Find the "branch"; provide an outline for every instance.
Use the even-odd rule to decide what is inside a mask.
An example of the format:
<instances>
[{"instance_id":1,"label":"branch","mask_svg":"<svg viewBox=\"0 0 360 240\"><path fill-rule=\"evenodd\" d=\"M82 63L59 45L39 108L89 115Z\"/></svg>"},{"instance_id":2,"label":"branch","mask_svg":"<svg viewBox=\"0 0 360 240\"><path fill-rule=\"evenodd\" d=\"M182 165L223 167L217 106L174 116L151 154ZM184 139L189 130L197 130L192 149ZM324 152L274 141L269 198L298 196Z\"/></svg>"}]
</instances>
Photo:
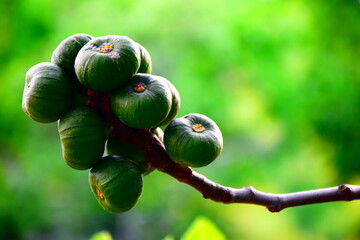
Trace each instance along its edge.
<instances>
[{"instance_id":1,"label":"branch","mask_svg":"<svg viewBox=\"0 0 360 240\"><path fill-rule=\"evenodd\" d=\"M194 171L190 168L181 168L180 166L164 165L159 169L157 167L159 159L162 162L172 161L166 153L166 151L161 142L155 139L148 151L152 160L150 160L154 167L163 172L164 172L189 185L196 189L203 194L203 197L214 201L228 204L233 203L242 203L259 205L264 206L271 212L278 212L286 208L305 205L337 201L348 201L360 199L360 185L351 185L345 184L335 187L320 189L298 192L283 194L274 194L262 192L257 190L252 187L244 187L239 189L227 187L221 185L213 182L202 175ZM159 155L151 155L156 153Z\"/></svg>"},{"instance_id":2,"label":"branch","mask_svg":"<svg viewBox=\"0 0 360 240\"><path fill-rule=\"evenodd\" d=\"M239 189L223 186L212 181L188 167L183 167L171 160L162 142L153 134L147 130L131 128L120 122L113 114L107 100L104 102L104 96L89 99L88 105L92 107L105 117L106 117L110 124L112 133L120 139L134 146L145 153L147 163L160 171L165 173L175 178L179 181L189 185L200 192L204 197L213 201L227 204L234 203L242 203L259 205L264 206L271 212L278 212L286 208L305 205L337 201L348 201L360 199L360 185L351 185L345 184L335 187L305 191L283 194L274 194L262 192L257 190L252 187L244 187Z\"/></svg>"},{"instance_id":3,"label":"branch","mask_svg":"<svg viewBox=\"0 0 360 240\"><path fill-rule=\"evenodd\" d=\"M260 205L267 207L269 211L274 212L278 212L286 208L305 205L329 202L340 201L349 201L353 200L360 199L360 185L352 185L344 184L337 187L326 188L306 191L283 194L277 194L265 193L257 190L252 187L247 187L240 189L231 189L233 196L232 203L246 203Z\"/></svg>"}]
</instances>

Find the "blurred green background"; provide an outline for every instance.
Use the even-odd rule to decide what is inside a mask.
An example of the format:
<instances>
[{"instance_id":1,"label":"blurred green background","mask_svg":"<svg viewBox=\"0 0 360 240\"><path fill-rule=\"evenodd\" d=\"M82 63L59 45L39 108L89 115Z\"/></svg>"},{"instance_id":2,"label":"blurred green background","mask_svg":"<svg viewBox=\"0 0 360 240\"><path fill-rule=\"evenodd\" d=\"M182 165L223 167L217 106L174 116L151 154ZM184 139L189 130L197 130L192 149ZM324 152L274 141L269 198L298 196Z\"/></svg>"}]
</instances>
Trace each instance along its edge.
<instances>
[{"instance_id":1,"label":"blurred green background","mask_svg":"<svg viewBox=\"0 0 360 240\"><path fill-rule=\"evenodd\" d=\"M103 230L109 231L115 239L161 239L170 234L178 239L196 217L203 216L209 219L230 239L360 239L360 202L338 202L287 209L280 213L270 213L263 207L248 205L225 205L205 200L198 192L162 173L155 172L146 177L144 192L137 206L127 213L118 215L109 214L100 207L91 192L88 183L88 171L76 171L67 166L62 159L57 124L40 124L32 121L22 112L21 103L25 72L33 65L50 60L52 52L63 39L75 33L85 33L95 36L115 34L128 36L147 48L153 59L153 73L168 78L178 89L182 99L180 116L193 112L205 114L217 122L224 135L224 150L217 161L205 168L196 170L218 183L233 187L253 186L261 191L281 193L334 186L343 183L360 184L360 6L356 0L311 1L249 0L198 1L170 0L135 0L131 1L101 0L88 1L2 0L0 4L0 233L0 239L68 239L87 239L96 232Z\"/></svg>"}]
</instances>

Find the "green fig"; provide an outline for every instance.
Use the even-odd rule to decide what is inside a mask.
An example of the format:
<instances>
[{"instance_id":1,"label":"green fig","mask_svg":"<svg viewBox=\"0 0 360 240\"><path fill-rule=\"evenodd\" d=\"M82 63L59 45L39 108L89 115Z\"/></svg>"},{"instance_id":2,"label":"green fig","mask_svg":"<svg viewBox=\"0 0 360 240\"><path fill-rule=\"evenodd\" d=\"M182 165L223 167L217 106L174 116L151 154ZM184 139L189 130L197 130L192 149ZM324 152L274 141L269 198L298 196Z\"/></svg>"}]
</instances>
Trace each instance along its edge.
<instances>
[{"instance_id":1,"label":"green fig","mask_svg":"<svg viewBox=\"0 0 360 240\"><path fill-rule=\"evenodd\" d=\"M22 109L29 117L35 121L43 123L48 123L57 121L62 115L72 107L74 99L74 93L72 85L68 77L60 67L53 63L43 62L31 67L26 74L25 84L22 101Z\"/></svg>"},{"instance_id":2,"label":"green fig","mask_svg":"<svg viewBox=\"0 0 360 240\"><path fill-rule=\"evenodd\" d=\"M141 195L143 188L143 180L142 175L139 171L135 163L121 156L106 156L96 163L90 171L89 176L89 181L92 192L102 207L107 211L111 213L121 213L130 210L138 201Z\"/></svg>"},{"instance_id":3,"label":"green fig","mask_svg":"<svg viewBox=\"0 0 360 240\"><path fill-rule=\"evenodd\" d=\"M80 170L91 168L102 156L104 152L106 139L107 139L108 131L107 125L100 115L94 110L86 106L79 106L66 113L59 121L58 127L62 148L63 157L66 163L72 168Z\"/></svg>"},{"instance_id":4,"label":"green fig","mask_svg":"<svg viewBox=\"0 0 360 240\"><path fill-rule=\"evenodd\" d=\"M138 44L139 46L140 53L140 57L141 61L140 62L140 66L137 72L140 73L144 73L151 74L152 70L152 64L151 57L149 53L142 45Z\"/></svg>"},{"instance_id":5,"label":"green fig","mask_svg":"<svg viewBox=\"0 0 360 240\"><path fill-rule=\"evenodd\" d=\"M67 73L70 78L77 81L74 66L75 60L78 53L83 46L90 41L93 37L89 35L81 33L77 34L75 34L68 37L62 41L60 43L53 52L52 56L51 57L51 62L55 63L56 64L60 67Z\"/></svg>"},{"instance_id":6,"label":"green fig","mask_svg":"<svg viewBox=\"0 0 360 240\"><path fill-rule=\"evenodd\" d=\"M106 149L106 154L104 155L117 155L122 156L135 162L139 168L140 172L146 175L153 171L155 169L150 166L147 163L145 159L145 152L142 151L138 149L132 145L126 142L121 140L115 136L116 137L110 137L107 141L105 149ZM164 132L159 128L151 129L151 131L158 137L160 141L162 141Z\"/></svg>"},{"instance_id":7,"label":"green fig","mask_svg":"<svg viewBox=\"0 0 360 240\"><path fill-rule=\"evenodd\" d=\"M83 86L99 92L111 92L127 82L138 70L140 65L140 51L137 43L127 37L123 36L109 35L110 36L99 37L92 39L84 46L80 50L75 60L75 70L77 77Z\"/></svg>"},{"instance_id":8,"label":"green fig","mask_svg":"<svg viewBox=\"0 0 360 240\"><path fill-rule=\"evenodd\" d=\"M172 95L169 87L164 78L158 76L147 74L137 74L127 82L126 85L120 88L111 95L111 106L114 113L118 118L121 121L125 124L133 128L148 129L157 127L169 114L171 107Z\"/></svg>"},{"instance_id":9,"label":"green fig","mask_svg":"<svg viewBox=\"0 0 360 240\"><path fill-rule=\"evenodd\" d=\"M206 116L201 114L189 114L183 117L173 120L166 128L164 132L164 144L168 153L172 160L184 166L197 167L202 167L207 165L214 161L218 157L222 150L223 146L223 140L221 132L215 122Z\"/></svg>"}]
</instances>

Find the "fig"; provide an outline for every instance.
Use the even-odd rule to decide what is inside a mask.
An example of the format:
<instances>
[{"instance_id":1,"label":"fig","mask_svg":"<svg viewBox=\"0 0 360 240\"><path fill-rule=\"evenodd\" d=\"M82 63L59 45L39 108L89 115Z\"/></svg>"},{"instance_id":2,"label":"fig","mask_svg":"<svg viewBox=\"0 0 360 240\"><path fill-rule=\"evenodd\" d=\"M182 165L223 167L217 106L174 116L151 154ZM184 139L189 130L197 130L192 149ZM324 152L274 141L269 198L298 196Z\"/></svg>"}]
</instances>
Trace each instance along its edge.
<instances>
[{"instance_id":1,"label":"fig","mask_svg":"<svg viewBox=\"0 0 360 240\"><path fill-rule=\"evenodd\" d=\"M144 73L151 74L152 70L152 64L151 57L149 53L142 45L138 44L140 52L140 59L141 59L139 68L137 72L140 73Z\"/></svg>"},{"instance_id":2,"label":"fig","mask_svg":"<svg viewBox=\"0 0 360 240\"><path fill-rule=\"evenodd\" d=\"M167 151L172 160L183 166L198 167L202 167L207 165L214 161L218 157L222 150L223 146L223 140L221 132L216 123L205 115L193 113L174 120L167 126L164 132L164 144Z\"/></svg>"},{"instance_id":3,"label":"fig","mask_svg":"<svg viewBox=\"0 0 360 240\"><path fill-rule=\"evenodd\" d=\"M138 70L140 65L140 50L137 43L125 36L108 35L106 36L94 38L81 48L75 60L75 71L78 79L83 86L99 92L111 92L127 82Z\"/></svg>"},{"instance_id":4,"label":"fig","mask_svg":"<svg viewBox=\"0 0 360 240\"><path fill-rule=\"evenodd\" d=\"M159 127L151 129L151 132L156 135L161 142L163 142L164 137L164 133L162 129Z\"/></svg>"},{"instance_id":5,"label":"fig","mask_svg":"<svg viewBox=\"0 0 360 240\"><path fill-rule=\"evenodd\" d=\"M148 129L157 127L169 114L171 107L172 96L170 88L163 77L147 74L141 74L139 73L130 79L125 85L114 92L111 97L111 106L114 113L120 121L129 126L135 128Z\"/></svg>"},{"instance_id":6,"label":"fig","mask_svg":"<svg viewBox=\"0 0 360 240\"><path fill-rule=\"evenodd\" d=\"M91 168L89 175L89 181L91 190L101 206L107 211L111 213L121 213L130 210L138 201L141 195L143 188L143 178L135 163L121 156L105 156Z\"/></svg>"},{"instance_id":7,"label":"fig","mask_svg":"<svg viewBox=\"0 0 360 240\"><path fill-rule=\"evenodd\" d=\"M74 66L75 60L78 53L83 46L93 38L92 36L86 34L80 33L79 34L75 34L70 36L62 41L60 43L53 52L52 56L51 57L51 62L55 63L56 64L64 70L72 80L76 80L77 82Z\"/></svg>"},{"instance_id":8,"label":"fig","mask_svg":"<svg viewBox=\"0 0 360 240\"><path fill-rule=\"evenodd\" d=\"M69 166L75 169L82 170L91 168L102 156L105 148L105 144L108 134L108 128L105 121L102 118L96 111L86 106L80 106L74 108L68 112L59 120L58 127L61 142L63 158Z\"/></svg>"},{"instance_id":9,"label":"fig","mask_svg":"<svg viewBox=\"0 0 360 240\"><path fill-rule=\"evenodd\" d=\"M175 87L169 80L165 79L171 91L172 98L172 102L170 111L166 118L158 125L161 126L167 125L175 118L179 111L181 103L180 96L180 95L176 88Z\"/></svg>"},{"instance_id":10,"label":"fig","mask_svg":"<svg viewBox=\"0 0 360 240\"><path fill-rule=\"evenodd\" d=\"M43 62L31 67L26 74L25 84L22 101L22 110L32 119L41 123L48 123L57 121L64 113L72 107L74 95L73 86L72 88L71 82L65 72L60 67L53 63Z\"/></svg>"},{"instance_id":11,"label":"fig","mask_svg":"<svg viewBox=\"0 0 360 240\"><path fill-rule=\"evenodd\" d=\"M110 137L107 141L105 149L106 149L106 154L104 155L117 155L122 156L135 162L140 170L140 172L146 175L153 171L154 169L146 163L145 158L145 153L132 145L115 137ZM151 129L151 130L162 142L163 136L163 132L160 128Z\"/></svg>"}]
</instances>

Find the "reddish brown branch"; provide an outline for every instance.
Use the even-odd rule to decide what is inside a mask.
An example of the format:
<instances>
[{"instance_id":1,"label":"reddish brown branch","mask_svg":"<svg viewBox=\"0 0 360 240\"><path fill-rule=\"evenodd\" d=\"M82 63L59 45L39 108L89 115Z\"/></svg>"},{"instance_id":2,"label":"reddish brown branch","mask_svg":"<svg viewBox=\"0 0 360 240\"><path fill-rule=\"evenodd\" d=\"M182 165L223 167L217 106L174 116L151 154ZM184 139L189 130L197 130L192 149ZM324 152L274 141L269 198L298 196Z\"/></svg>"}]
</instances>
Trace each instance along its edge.
<instances>
[{"instance_id":1,"label":"reddish brown branch","mask_svg":"<svg viewBox=\"0 0 360 240\"><path fill-rule=\"evenodd\" d=\"M238 189L223 186L212 181L188 167L183 167L172 161L166 151L165 147L157 137L149 131L131 128L123 124L114 116L109 108L104 106L103 95L102 100L98 101L92 99L89 104L107 118L110 123L113 132L118 138L131 144L140 150L146 153L146 159L150 165L163 172L175 178L179 181L187 184L200 192L204 198L223 203L239 203L254 204L264 206L271 212L278 212L286 208L311 204L339 201L348 201L360 199L360 186L356 185L342 185L335 187L298 192L283 194L274 194L262 192L257 190L252 187L246 187Z\"/></svg>"}]
</instances>

